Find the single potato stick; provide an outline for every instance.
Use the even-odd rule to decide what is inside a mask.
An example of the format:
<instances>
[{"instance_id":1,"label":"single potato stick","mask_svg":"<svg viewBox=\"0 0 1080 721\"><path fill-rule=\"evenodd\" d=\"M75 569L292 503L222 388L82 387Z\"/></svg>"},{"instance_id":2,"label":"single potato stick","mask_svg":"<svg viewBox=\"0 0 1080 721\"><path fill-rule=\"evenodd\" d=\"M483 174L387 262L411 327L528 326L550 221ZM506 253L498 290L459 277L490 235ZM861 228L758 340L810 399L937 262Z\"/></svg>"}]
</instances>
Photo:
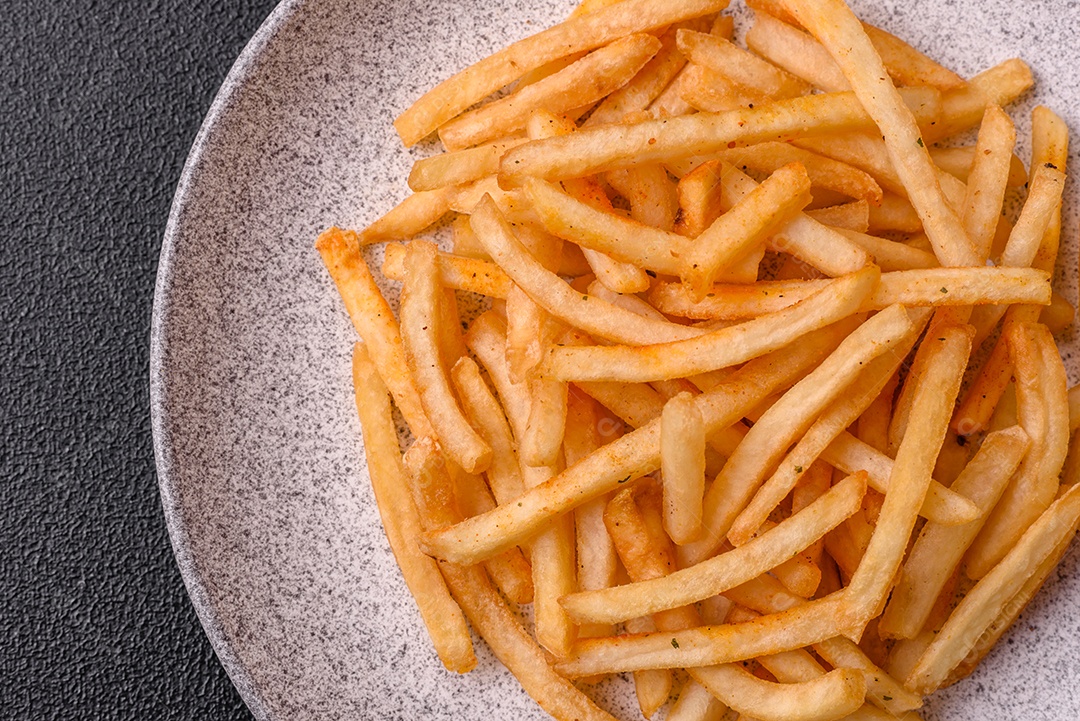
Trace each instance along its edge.
<instances>
[{"instance_id":1,"label":"single potato stick","mask_svg":"<svg viewBox=\"0 0 1080 721\"><path fill-rule=\"evenodd\" d=\"M425 241L414 241L409 244L406 260L406 282L402 292L400 313L402 340L410 373L415 380L424 409L434 429L450 458L469 473L483 472L491 463L492 449L467 422L453 394L437 345L439 296L437 251L434 245Z\"/></svg>"},{"instance_id":2,"label":"single potato stick","mask_svg":"<svg viewBox=\"0 0 1080 721\"><path fill-rule=\"evenodd\" d=\"M698 155L708 155L736 145L788 139L811 134L868 130L874 125L852 93L806 96L778 101L750 109L714 114L705 113L650 121L627 126L606 126L586 129L572 135L527 143L508 152L503 158L499 177L500 185L510 188L519 185L528 177L556 180L593 174L642 164L663 163ZM909 88L904 94L920 116L928 119L937 112L937 91Z\"/></svg>"},{"instance_id":3,"label":"single potato stick","mask_svg":"<svg viewBox=\"0 0 1080 721\"><path fill-rule=\"evenodd\" d=\"M476 631L487 643L495 655L514 675L528 694L546 711L560 721L614 721L613 717L600 709L563 677L552 670L544 654L524 629L479 566L466 567L440 562L440 567L452 593ZM438 447L431 438L424 437L414 444L404 458L423 527L429 531L454 523L462 518L454 503L451 485Z\"/></svg>"},{"instance_id":4,"label":"single potato stick","mask_svg":"<svg viewBox=\"0 0 1080 721\"><path fill-rule=\"evenodd\" d=\"M971 523L950 527L927 522L904 563L902 573L878 626L879 633L886 638L913 638L921 631L946 583L979 531L1028 449L1030 439L1020 426L1015 426L988 435L980 449L953 484L952 489L978 503L981 517Z\"/></svg>"},{"instance_id":5,"label":"single potato stick","mask_svg":"<svg viewBox=\"0 0 1080 721\"><path fill-rule=\"evenodd\" d=\"M691 62L724 75L736 84L756 90L773 99L802 96L812 91L809 84L753 54L741 49L726 39L709 34L682 29L678 34L678 48Z\"/></svg>"},{"instance_id":6,"label":"single potato stick","mask_svg":"<svg viewBox=\"0 0 1080 721\"><path fill-rule=\"evenodd\" d=\"M810 35L766 12L755 12L753 25L748 31L745 39L749 49L779 67L826 92L842 92L851 90L850 84L827 50Z\"/></svg>"},{"instance_id":7,"label":"single potato stick","mask_svg":"<svg viewBox=\"0 0 1080 721\"><path fill-rule=\"evenodd\" d=\"M636 694L642 715L646 718L650 718L669 698L674 682L672 669L649 669L633 673ZM647 617L640 617L626 621L625 626L627 633L644 633L655 632L656 628L651 619Z\"/></svg>"},{"instance_id":8,"label":"single potato stick","mask_svg":"<svg viewBox=\"0 0 1080 721\"><path fill-rule=\"evenodd\" d=\"M555 670L569 678L652 668L688 668L734 662L808 646L836 635L835 620L844 591L777 613L764 616L744 623L703 626L679 631L596 639L581 639L575 646L575 656L555 665Z\"/></svg>"},{"instance_id":9,"label":"single potato stick","mask_svg":"<svg viewBox=\"0 0 1080 721\"><path fill-rule=\"evenodd\" d=\"M678 275L683 271L685 263L681 258L690 246L683 237L594 207L562 192L553 184L538 180L528 180L525 185L525 190L534 210L548 232L589 249L602 252L620 261L628 262L650 270L671 275Z\"/></svg>"},{"instance_id":10,"label":"single potato stick","mask_svg":"<svg viewBox=\"0 0 1080 721\"><path fill-rule=\"evenodd\" d=\"M744 170L749 169L759 172L771 173L788 164L798 162L804 166L814 188L831 190L858 200L865 200L872 205L881 204L882 188L869 174L850 165L787 143L764 142L720 152L718 158ZM701 165L695 160L695 167ZM675 164L683 168L685 164Z\"/></svg>"},{"instance_id":11,"label":"single potato stick","mask_svg":"<svg viewBox=\"0 0 1080 721\"><path fill-rule=\"evenodd\" d=\"M922 85L937 87L943 90L962 89L966 88L967 82L957 74L947 69L916 50L900 39L886 31L864 22L863 28L876 49L889 73L896 83L903 86Z\"/></svg>"},{"instance_id":12,"label":"single potato stick","mask_svg":"<svg viewBox=\"0 0 1080 721\"><path fill-rule=\"evenodd\" d=\"M524 249L493 202L488 198L479 204L472 217L472 226L487 250L513 281L527 293L532 300L554 316L599 337L619 342L642 343L656 342L662 338L671 340L698 337L705 332L667 322L649 319L632 312L576 292L552 272L547 270Z\"/></svg>"},{"instance_id":13,"label":"single potato stick","mask_svg":"<svg viewBox=\"0 0 1080 721\"><path fill-rule=\"evenodd\" d=\"M603 515L609 496L601 496L578 507L574 510L578 591L593 590L614 586L617 578L618 558L613 544L604 524ZM571 388L568 400L567 426L564 436L564 455L567 466L573 465L609 441L618 433L618 424L607 417L602 417L599 409L591 398ZM600 637L613 635L615 627L603 624L580 624L578 637Z\"/></svg>"},{"instance_id":14,"label":"single potato stick","mask_svg":"<svg viewBox=\"0 0 1080 721\"><path fill-rule=\"evenodd\" d=\"M868 621L879 614L900 567L907 544L932 478L934 460L943 441L951 412L969 356L973 331L969 326L953 326L935 329L929 340L933 345L930 351L926 372L915 381L917 385L909 425L897 454L884 504L868 548L844 593L844 606L840 627L844 635L856 638L861 636Z\"/></svg>"},{"instance_id":15,"label":"single potato stick","mask_svg":"<svg viewBox=\"0 0 1080 721\"><path fill-rule=\"evenodd\" d=\"M405 581L414 598L437 654L447 669L462 674L477 666L470 634L461 610L450 594L436 562L422 553L415 543L422 529L416 506L409 494L398 446L397 433L391 417L388 391L377 373L364 344L360 341L354 346L353 374L357 408L361 422L368 471L384 530Z\"/></svg>"},{"instance_id":16,"label":"single potato stick","mask_svg":"<svg viewBox=\"0 0 1080 721\"><path fill-rule=\"evenodd\" d=\"M943 148L935 147L930 149L931 158L938 167L967 184L978 152L974 145ZM1024 163L1014 152L1010 152L1008 177L1006 181L1006 187L1013 188L1021 186L1028 182L1028 173ZM985 113L983 123L986 118Z\"/></svg>"},{"instance_id":17,"label":"single potato stick","mask_svg":"<svg viewBox=\"0 0 1080 721\"><path fill-rule=\"evenodd\" d=\"M557 114L594 103L626 84L661 48L660 40L649 34L636 34L622 38L594 51L560 71L499 100L489 103L462 115L439 128L440 139L448 150L457 151L499 138L523 129L533 111L541 109Z\"/></svg>"},{"instance_id":18,"label":"single potato stick","mask_svg":"<svg viewBox=\"0 0 1080 721\"><path fill-rule=\"evenodd\" d=\"M1063 120L1052 111L1044 106L1038 106L1032 112L1032 167L1049 166L1063 173L1066 171L1069 143L1068 127ZM1035 267L1052 271L1057 257L1061 225L1060 208L1056 212L1034 263Z\"/></svg>"},{"instance_id":19,"label":"single potato stick","mask_svg":"<svg viewBox=\"0 0 1080 721\"><path fill-rule=\"evenodd\" d=\"M524 492L524 488L514 440L502 408L482 378L478 366L470 358L462 357L453 366L451 376L463 409L470 424L493 449L492 463L485 472L492 492L498 504L505 504L514 500Z\"/></svg>"},{"instance_id":20,"label":"single potato stick","mask_svg":"<svg viewBox=\"0 0 1080 721\"><path fill-rule=\"evenodd\" d=\"M667 721L723 721L728 709L722 702L715 698L707 688L691 678L683 686L673 706L668 710Z\"/></svg>"},{"instance_id":21,"label":"single potato stick","mask_svg":"<svg viewBox=\"0 0 1080 721\"><path fill-rule=\"evenodd\" d=\"M740 109L751 109L756 105L762 105L773 101L768 95L756 89L735 83L722 73L706 66L690 63L679 77L678 91L681 98L693 108L704 112L719 113Z\"/></svg>"},{"instance_id":22,"label":"single potato stick","mask_svg":"<svg viewBox=\"0 0 1080 721\"><path fill-rule=\"evenodd\" d=\"M853 314L876 285L879 274L875 267L868 268L833 281L829 286L790 308L737 325L715 331L694 339L644 346L599 346L553 348L545 360L541 372L559 380L574 381L649 381L683 377L732 366L780 348L806 333L836 322Z\"/></svg>"},{"instance_id":23,"label":"single potato stick","mask_svg":"<svg viewBox=\"0 0 1080 721\"><path fill-rule=\"evenodd\" d=\"M510 280L498 266L488 261L447 253L440 251L438 255L439 281L444 287L471 292L494 298L505 299L509 292ZM382 272L390 280L405 281L405 261L406 249L404 245L397 243L388 243L385 247L385 253Z\"/></svg>"},{"instance_id":24,"label":"single potato stick","mask_svg":"<svg viewBox=\"0 0 1080 721\"><path fill-rule=\"evenodd\" d=\"M812 4L806 0L786 0L786 6L829 51L851 84L856 94L880 128L894 166L919 214L937 256L944 266L978 266L977 258L961 221L942 193L937 174L915 119L887 75L880 56L858 20L842 0L821 0Z\"/></svg>"},{"instance_id":25,"label":"single potato stick","mask_svg":"<svg viewBox=\"0 0 1080 721\"><path fill-rule=\"evenodd\" d=\"M354 327L366 346L375 366L414 436L434 435L434 431L422 406L420 396L408 369L398 324L389 305L383 296L360 253L360 245L355 232L332 228L320 235L315 245L341 296Z\"/></svg>"},{"instance_id":26,"label":"single potato stick","mask_svg":"<svg viewBox=\"0 0 1080 721\"><path fill-rule=\"evenodd\" d=\"M451 77L426 93L395 120L394 125L406 146L411 146L477 102L529 72L559 58L600 47L631 33L645 32L691 18L718 12L727 6L728 0L629 0L576 17L512 44Z\"/></svg>"},{"instance_id":27,"label":"single potato stick","mask_svg":"<svg viewBox=\"0 0 1080 721\"><path fill-rule=\"evenodd\" d=\"M415 192L358 234L358 241L361 246L390 241L403 240L413 237L438 221L451 209L451 203L454 191L451 187Z\"/></svg>"},{"instance_id":28,"label":"single potato stick","mask_svg":"<svg viewBox=\"0 0 1080 721\"><path fill-rule=\"evenodd\" d=\"M1037 571L1041 562L1068 538L1075 534L1080 515L1080 486L1074 486L1042 513L1010 549L1008 553L962 600L909 675L904 684L922 693L929 693L938 688L955 666L961 663L983 633Z\"/></svg>"},{"instance_id":29,"label":"single potato stick","mask_svg":"<svg viewBox=\"0 0 1080 721\"><path fill-rule=\"evenodd\" d=\"M754 578L793 556L835 527L859 508L866 488L865 473L850 476L808 507L742 547L719 555L661 578L601 590L578 593L562 598L561 603L573 619L584 622L614 623L637 616L656 613L697 602Z\"/></svg>"},{"instance_id":30,"label":"single potato stick","mask_svg":"<svg viewBox=\"0 0 1080 721\"><path fill-rule=\"evenodd\" d=\"M526 138L514 138L497 140L488 144L455 152L443 153L416 161L411 169L408 181L409 186L414 192L427 191L474 181L497 173L501 157L511 148L526 142Z\"/></svg>"},{"instance_id":31,"label":"single potato stick","mask_svg":"<svg viewBox=\"0 0 1080 721\"><path fill-rule=\"evenodd\" d=\"M869 205L865 200L852 202L808 210L805 212L808 216L827 226L842 230L864 233L869 229Z\"/></svg>"},{"instance_id":32,"label":"single potato stick","mask_svg":"<svg viewBox=\"0 0 1080 721\"><path fill-rule=\"evenodd\" d=\"M966 88L954 90L943 95L941 116L934 125L925 128L924 139L927 143L936 142L975 127L983 116L987 105L992 104L1003 107L1013 102L1034 85L1034 78L1030 68L1021 59L1009 59L971 78Z\"/></svg>"},{"instance_id":33,"label":"single potato stick","mask_svg":"<svg viewBox=\"0 0 1080 721\"><path fill-rule=\"evenodd\" d=\"M999 265L1007 267L1027 267L1033 264L1040 249L1044 237L1060 210L1065 182L1065 174L1043 165L1034 170L1027 198L999 261ZM977 331L976 342L984 340L1005 314L1007 307L995 305L973 312L971 320Z\"/></svg>"},{"instance_id":34,"label":"single potato stick","mask_svg":"<svg viewBox=\"0 0 1080 721\"><path fill-rule=\"evenodd\" d=\"M877 288L862 305L861 311L881 310L896 303L910 307L964 306L983 304L1028 302L1045 305L1051 302L1050 277L1046 272L1027 268L941 268L883 273ZM663 313L698 320L746 320L788 308L821 290L831 281L817 279L802 281L765 281L740 285L714 284L700 301L696 300L694 292L683 283L657 282L648 295L650 302Z\"/></svg>"},{"instance_id":35,"label":"single potato stick","mask_svg":"<svg viewBox=\"0 0 1080 721\"><path fill-rule=\"evenodd\" d=\"M737 664L725 664L691 670L693 677L713 693L727 699L730 707L738 711L740 707L761 721L825 721L838 718L850 718L849 714L857 711L865 694L865 682L862 675L848 669L835 669L825 674L806 681L787 683L774 683L759 678Z\"/></svg>"},{"instance_id":36,"label":"single potato stick","mask_svg":"<svg viewBox=\"0 0 1080 721\"><path fill-rule=\"evenodd\" d=\"M610 186L630 204L631 217L639 223L667 231L673 230L678 209L678 197L675 184L671 180L667 172L662 166L652 165L633 168L607 174L606 179Z\"/></svg>"},{"instance_id":37,"label":"single potato stick","mask_svg":"<svg viewBox=\"0 0 1080 721\"><path fill-rule=\"evenodd\" d=\"M531 536L552 518L616 488L621 484L659 468L659 420L655 420L597 450L550 481L528 491L514 503L464 521L456 526L421 538L421 547L432 555L459 563L474 563L520 543ZM713 433L735 424L751 408L776 391L792 383L839 344L843 328L830 328L804 339L803 343L748 363L724 383L694 399L705 420L707 433ZM480 346L475 337L469 348L475 352Z\"/></svg>"},{"instance_id":38,"label":"single potato stick","mask_svg":"<svg viewBox=\"0 0 1080 721\"><path fill-rule=\"evenodd\" d=\"M1052 334L1056 336L1062 333L1071 326L1075 318L1076 310L1070 302L1060 294L1055 291L1052 295L1050 304L1042 309L1037 321L1048 327Z\"/></svg>"},{"instance_id":39,"label":"single potato stick","mask_svg":"<svg viewBox=\"0 0 1080 721\"><path fill-rule=\"evenodd\" d=\"M967 183L967 192L962 211L962 219L977 255L985 260L989 256L1011 171L1016 135L1015 128L1010 118L998 106L990 105L986 110L981 124L973 160L968 163L970 171L965 179Z\"/></svg>"},{"instance_id":40,"label":"single potato stick","mask_svg":"<svg viewBox=\"0 0 1080 721\"><path fill-rule=\"evenodd\" d=\"M661 418L661 467L663 482L664 528L675 543L681 544L694 540L701 530L702 501L705 484L705 461L706 439L704 421L690 394L683 392L665 403Z\"/></svg>"}]
</instances>

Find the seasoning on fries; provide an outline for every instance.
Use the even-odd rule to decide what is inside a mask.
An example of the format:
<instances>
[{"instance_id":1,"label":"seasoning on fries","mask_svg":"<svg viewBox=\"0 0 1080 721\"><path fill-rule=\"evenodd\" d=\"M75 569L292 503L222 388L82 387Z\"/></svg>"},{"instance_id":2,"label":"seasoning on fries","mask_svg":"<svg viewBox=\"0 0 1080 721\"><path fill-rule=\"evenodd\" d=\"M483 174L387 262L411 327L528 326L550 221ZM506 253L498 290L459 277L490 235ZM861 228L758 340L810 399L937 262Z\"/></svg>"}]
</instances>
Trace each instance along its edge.
<instances>
[{"instance_id":1,"label":"seasoning on fries","mask_svg":"<svg viewBox=\"0 0 1080 721\"><path fill-rule=\"evenodd\" d=\"M563 22L514 44L443 81L401 114L394 126L410 147L436 132L447 150L416 161L407 183L415 192L361 231L327 229L316 244L357 332L353 377L368 463L384 527L437 654L448 669L464 673L477 664L465 618L543 709L559 720L612 718L570 681L633 671L639 707L647 719L676 695L668 719L710 721L730 711L760 721L915 718L924 696L969 674L1052 572L1080 524L1078 389L1069 389L1054 335L1071 325L1075 309L1050 286L1059 251L1069 129L1048 107L1034 110L1031 165L1016 156L1017 129L1005 108L1035 82L1023 60L1009 60L966 80L882 29L860 22L842 0L746 0L755 13L743 47L734 41L727 0L586 0ZM384 249L381 275L404 286L396 317L366 261L376 243ZM453 249L438 249L427 233L449 214ZM455 293L474 294L484 312L461 316ZM390 400L409 428L404 456L395 435ZM535 622L523 626L512 605L533 603ZM943 143L974 127L978 138Z\"/></svg>"}]
</instances>

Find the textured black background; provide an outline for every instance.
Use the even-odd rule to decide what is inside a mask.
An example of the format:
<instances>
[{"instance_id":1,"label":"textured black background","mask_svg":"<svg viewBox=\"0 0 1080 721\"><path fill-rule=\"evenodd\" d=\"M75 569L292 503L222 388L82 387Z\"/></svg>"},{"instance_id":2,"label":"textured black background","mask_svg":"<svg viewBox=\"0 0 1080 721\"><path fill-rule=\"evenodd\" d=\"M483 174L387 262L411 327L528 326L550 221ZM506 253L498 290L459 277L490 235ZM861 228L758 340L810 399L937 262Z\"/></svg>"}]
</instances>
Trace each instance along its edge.
<instances>
[{"instance_id":1,"label":"textured black background","mask_svg":"<svg viewBox=\"0 0 1080 721\"><path fill-rule=\"evenodd\" d=\"M167 538L157 492L148 409L148 338L156 262L173 192L199 124L234 59L275 4L275 0L3 0L0 19L0 361L0 719L244 719L251 718L212 652L187 598Z\"/></svg>"}]
</instances>

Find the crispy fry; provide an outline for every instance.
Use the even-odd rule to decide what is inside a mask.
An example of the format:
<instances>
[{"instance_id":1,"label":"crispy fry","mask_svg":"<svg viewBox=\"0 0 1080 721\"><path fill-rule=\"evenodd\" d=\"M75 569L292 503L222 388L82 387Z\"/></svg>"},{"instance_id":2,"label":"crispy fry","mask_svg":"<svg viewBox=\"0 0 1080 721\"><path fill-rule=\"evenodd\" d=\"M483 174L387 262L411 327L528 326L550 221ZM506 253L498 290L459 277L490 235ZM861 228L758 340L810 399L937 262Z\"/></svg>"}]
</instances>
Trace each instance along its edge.
<instances>
[{"instance_id":1,"label":"crispy fry","mask_svg":"<svg viewBox=\"0 0 1080 721\"><path fill-rule=\"evenodd\" d=\"M612 172L607 175L608 183L626 200L630 203L632 218L637 222L666 231L673 230L678 210L678 197L676 187L662 166L652 165Z\"/></svg>"},{"instance_id":2,"label":"crispy fry","mask_svg":"<svg viewBox=\"0 0 1080 721\"><path fill-rule=\"evenodd\" d=\"M360 253L360 244L354 232L331 228L320 235L316 243L316 247L337 287L356 331L367 347L380 376L389 389L397 406L415 436L433 435L434 431L423 409L418 391L408 369L398 324L389 305L381 293Z\"/></svg>"},{"instance_id":3,"label":"crispy fry","mask_svg":"<svg viewBox=\"0 0 1080 721\"><path fill-rule=\"evenodd\" d=\"M461 610L451 597L436 562L421 552L414 542L422 529L416 506L409 494L398 446L397 435L391 419L388 393L373 364L363 343L359 342L354 347L353 374L357 407L362 425L368 471L385 533L406 583L414 598L437 653L445 666L452 671L463 673L475 667L476 661L468 628Z\"/></svg>"},{"instance_id":4,"label":"crispy fry","mask_svg":"<svg viewBox=\"0 0 1080 721\"><path fill-rule=\"evenodd\" d=\"M424 409L448 455L459 465L470 473L483 471L490 465L492 450L467 422L450 388L449 379L437 346L439 314L438 265L435 245L424 241L414 241L409 245L406 260L407 281L402 293L401 308L401 334L409 370L415 380Z\"/></svg>"},{"instance_id":5,"label":"crispy fry","mask_svg":"<svg viewBox=\"0 0 1080 721\"><path fill-rule=\"evenodd\" d=\"M480 375L477 365L470 358L464 357L458 360L452 369L451 376L466 415L470 423L493 450L492 461L486 472L490 487L499 504L509 503L521 495L524 491L514 440L502 408Z\"/></svg>"},{"instance_id":6,"label":"crispy fry","mask_svg":"<svg viewBox=\"0 0 1080 721\"><path fill-rule=\"evenodd\" d=\"M802 96L810 93L810 85L755 55L739 48L728 40L709 34L682 29L678 34L678 48L691 62L722 74L739 85L753 89L772 99Z\"/></svg>"},{"instance_id":7,"label":"crispy fry","mask_svg":"<svg viewBox=\"0 0 1080 721\"><path fill-rule=\"evenodd\" d=\"M439 251L438 255L439 277L440 284L445 287L472 292L491 297L505 299L509 292L510 280L498 266L488 261L447 253ZM385 253L382 273L391 280L401 281L405 280L405 263L406 247L398 243L388 243L385 247Z\"/></svg>"},{"instance_id":8,"label":"crispy fry","mask_svg":"<svg viewBox=\"0 0 1080 721\"><path fill-rule=\"evenodd\" d=\"M606 126L586 129L572 135L527 143L508 152L503 158L499 177L501 186L511 187L521 184L527 176L550 180L577 177L643 164L662 163L698 155L708 155L736 145L773 140L783 140L814 133L866 130L873 125L852 93L807 96L770 103L753 109L714 114L699 114L644 122L629 126ZM906 89L905 95L921 116L936 111L934 90Z\"/></svg>"},{"instance_id":9,"label":"crispy fry","mask_svg":"<svg viewBox=\"0 0 1080 721\"><path fill-rule=\"evenodd\" d=\"M905 563L901 575L878 627L879 633L886 638L913 638L923 627L949 577L976 536L1028 449L1029 439L1021 427L1016 426L989 435L978 452L953 484L952 489L978 503L980 518L968 524L950 527L929 523L924 526Z\"/></svg>"},{"instance_id":10,"label":"crispy fry","mask_svg":"<svg viewBox=\"0 0 1080 721\"><path fill-rule=\"evenodd\" d=\"M925 375L918 377L911 417L918 420L910 423L897 454L884 504L867 551L844 593L844 607L840 627L846 636L860 637L868 621L879 614L902 561L909 537L932 479L933 461L943 440L952 408L969 357L973 329L961 325L936 329L929 339L933 344Z\"/></svg>"},{"instance_id":11,"label":"crispy fry","mask_svg":"<svg viewBox=\"0 0 1080 721\"><path fill-rule=\"evenodd\" d=\"M438 128L440 139L449 150L456 151L496 139L523 129L533 110L542 109L558 114L595 103L625 84L660 50L661 42L650 34L635 34L622 38L594 51L560 71L511 95L468 112Z\"/></svg>"},{"instance_id":12,"label":"crispy fry","mask_svg":"<svg viewBox=\"0 0 1080 721\"><path fill-rule=\"evenodd\" d=\"M939 168L967 184L977 155L976 147L972 145L942 148L934 147L930 149L931 158ZM1028 182L1028 173L1024 163L1015 153L1010 151L1006 187L1013 188L1021 186ZM984 113L984 123L986 118Z\"/></svg>"},{"instance_id":13,"label":"crispy fry","mask_svg":"<svg viewBox=\"0 0 1080 721\"><path fill-rule=\"evenodd\" d=\"M458 73L426 93L395 120L394 125L406 146L411 146L472 105L530 71L558 58L599 47L628 34L652 30L675 22L716 12L727 6L727 0L629 0L566 21L546 30L517 42Z\"/></svg>"},{"instance_id":14,"label":"crispy fry","mask_svg":"<svg viewBox=\"0 0 1080 721\"><path fill-rule=\"evenodd\" d=\"M727 711L727 707L710 693L708 689L696 681L691 679L684 684L675 703L668 712L667 721L722 721Z\"/></svg>"},{"instance_id":15,"label":"crispy fry","mask_svg":"<svg viewBox=\"0 0 1080 721\"><path fill-rule=\"evenodd\" d=\"M752 51L792 74L827 92L841 92L851 90L850 85L830 55L813 37L766 12L756 12L754 24L746 34L746 43Z\"/></svg>"},{"instance_id":16,"label":"crispy fry","mask_svg":"<svg viewBox=\"0 0 1080 721\"><path fill-rule=\"evenodd\" d=\"M864 200L807 210L806 214L818 222L836 229L864 233L869 229L869 204Z\"/></svg>"},{"instance_id":17,"label":"crispy fry","mask_svg":"<svg viewBox=\"0 0 1080 721\"><path fill-rule=\"evenodd\" d=\"M1029 269L991 268L942 268L882 273L878 287L862 306L861 311L880 310L894 304L909 306L964 306L980 303L1007 303L1030 302L1045 304L1051 301L1049 277L1045 272ZM696 301L693 292L682 283L657 282L649 294L649 301L663 313L699 320L743 320L782 310L804 300L825 287L831 281L818 279L802 281L761 281L748 285L713 285L702 300Z\"/></svg>"},{"instance_id":18,"label":"crispy fry","mask_svg":"<svg viewBox=\"0 0 1080 721\"><path fill-rule=\"evenodd\" d=\"M574 511L578 591L593 590L615 586L618 560L613 543L604 525L603 514L609 497L601 496L577 507ZM564 438L564 453L567 466L572 466L611 439L617 425L610 418L602 417L595 403L585 395L571 389L568 399L567 423ZM602 624L580 624L578 637L611 636L615 628Z\"/></svg>"},{"instance_id":19,"label":"crispy fry","mask_svg":"<svg viewBox=\"0 0 1080 721\"><path fill-rule=\"evenodd\" d=\"M582 639L575 646L575 654L571 659L556 664L556 670L570 678L650 668L686 668L733 662L807 646L835 636L835 616L840 606L842 592L781 612L761 617L744 623L697 627L674 633L667 632L602 639Z\"/></svg>"},{"instance_id":20,"label":"crispy fry","mask_svg":"<svg viewBox=\"0 0 1080 721\"><path fill-rule=\"evenodd\" d=\"M413 237L438 221L451 209L451 200L454 192L452 188L438 188L414 193L359 233L357 239L361 246L382 242L407 239Z\"/></svg>"},{"instance_id":21,"label":"crispy fry","mask_svg":"<svg viewBox=\"0 0 1080 721\"><path fill-rule=\"evenodd\" d=\"M1030 68L1020 59L1011 59L978 74L970 79L967 87L943 94L941 118L932 126L925 129L924 140L928 143L936 142L976 126L983 116L987 105L992 104L1004 107L1023 95L1035 82Z\"/></svg>"},{"instance_id":22,"label":"crispy fry","mask_svg":"<svg viewBox=\"0 0 1080 721\"><path fill-rule=\"evenodd\" d=\"M694 539L700 531L702 499L704 494L706 437L703 417L693 402L693 395L683 392L665 404L661 422L661 468L663 476L664 502L664 528L675 543L685 543Z\"/></svg>"},{"instance_id":23,"label":"crispy fry","mask_svg":"<svg viewBox=\"0 0 1080 721\"><path fill-rule=\"evenodd\" d=\"M474 181L497 173L500 159L505 152L511 148L526 142L525 138L514 138L507 140L498 140L488 144L456 152L443 153L419 160L414 163L408 179L409 187L415 192L430 191L445 187Z\"/></svg>"},{"instance_id":24,"label":"crispy fry","mask_svg":"<svg viewBox=\"0 0 1080 721\"><path fill-rule=\"evenodd\" d=\"M525 188L534 209L549 232L587 248L605 253L618 260L632 263L638 266L669 275L679 275L686 263L682 258L688 248L686 241L678 235L592 207L560 191L552 184L537 180L526 181Z\"/></svg>"},{"instance_id":25,"label":"crispy fry","mask_svg":"<svg viewBox=\"0 0 1080 721\"><path fill-rule=\"evenodd\" d=\"M1030 449L1020 469L1006 489L968 553L965 571L970 578L977 580L983 577L1014 545L1024 531L1052 502L1058 490L1058 478L1068 450L1069 434L1069 411L1065 370L1053 340L1046 327L1036 324L1018 324L1005 330L1016 381L1017 407L1020 425L1031 439Z\"/></svg>"},{"instance_id":26,"label":"crispy fry","mask_svg":"<svg viewBox=\"0 0 1080 721\"><path fill-rule=\"evenodd\" d=\"M969 163L970 172L964 180L967 184L967 192L962 213L965 226L980 259L989 257L992 243L1011 171L1016 134L1012 120L997 106L989 105L984 114L974 155L974 160Z\"/></svg>"}]
</instances>

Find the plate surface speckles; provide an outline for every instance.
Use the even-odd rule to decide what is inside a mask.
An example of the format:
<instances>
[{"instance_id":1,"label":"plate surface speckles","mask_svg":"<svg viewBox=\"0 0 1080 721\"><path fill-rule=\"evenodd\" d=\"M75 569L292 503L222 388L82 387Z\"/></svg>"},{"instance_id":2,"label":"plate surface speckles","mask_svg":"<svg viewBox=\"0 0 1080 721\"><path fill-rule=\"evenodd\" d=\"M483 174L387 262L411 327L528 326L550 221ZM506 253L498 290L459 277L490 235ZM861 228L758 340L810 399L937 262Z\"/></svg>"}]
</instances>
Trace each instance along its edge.
<instances>
[{"instance_id":1,"label":"plate surface speckles","mask_svg":"<svg viewBox=\"0 0 1080 721\"><path fill-rule=\"evenodd\" d=\"M163 501L176 554L196 607L218 654L257 717L269 719L360 718L546 718L482 646L479 670L460 678L444 671L435 658L382 535L367 480L348 374L352 329L312 246L318 231L332 224L360 227L404 197L408 168L427 148L404 150L390 123L420 92L485 54L561 19L572 5L565 0L432 3L367 0L289 0L276 10L233 68L197 140L177 193L163 249L155 301L151 377L156 450ZM863 0L854 4L865 19L883 26L966 75L1018 54L1032 65L1041 87L1012 108L1027 156L1030 108L1044 102L1080 128L1080 77L1074 62L1080 4L1057 2ZM1075 649L1080 626L1080 554L1074 550L1018 624L972 678L941 694L927 707L927 719L1012 718L1078 718L1080 710L1080 663ZM1076 303L1077 188L1070 182L1057 287ZM628 686L604 691L601 703L625 718L639 718ZM1063 344L1072 382L1078 380L1077 343L1071 335Z\"/></svg>"}]
</instances>

